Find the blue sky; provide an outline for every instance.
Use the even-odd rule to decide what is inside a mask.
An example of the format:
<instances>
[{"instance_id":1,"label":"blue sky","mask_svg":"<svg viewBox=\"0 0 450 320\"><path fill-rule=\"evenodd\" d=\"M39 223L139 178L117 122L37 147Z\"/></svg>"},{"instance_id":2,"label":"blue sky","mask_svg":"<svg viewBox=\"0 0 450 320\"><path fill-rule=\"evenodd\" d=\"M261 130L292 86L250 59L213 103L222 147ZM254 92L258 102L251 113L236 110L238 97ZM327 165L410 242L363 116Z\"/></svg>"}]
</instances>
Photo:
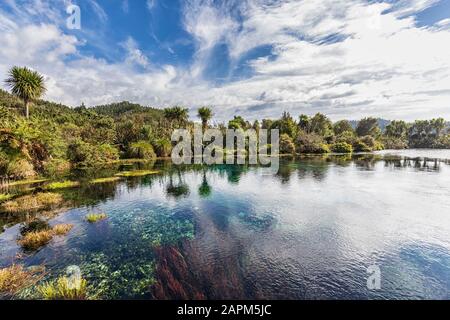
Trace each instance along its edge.
<instances>
[{"instance_id":1,"label":"blue sky","mask_svg":"<svg viewBox=\"0 0 450 320\"><path fill-rule=\"evenodd\" d=\"M4 36L0 40L0 73L4 75L12 65L27 65L43 73L48 83L47 99L58 101L74 106L81 104L94 105L125 100L160 107L178 104L190 108L194 117L196 108L203 105L213 106L217 121L239 114L248 118L277 117L285 110L294 114L324 112L335 120L343 118L353 119L371 115L394 119L428 118L438 116L450 117L450 0L426 0L373 1L357 0L342 1L330 0L231 0L225 1L197 0L4 0L0 4L0 30ZM81 30L71 30L66 27L66 7L72 3L81 9Z\"/></svg>"}]
</instances>

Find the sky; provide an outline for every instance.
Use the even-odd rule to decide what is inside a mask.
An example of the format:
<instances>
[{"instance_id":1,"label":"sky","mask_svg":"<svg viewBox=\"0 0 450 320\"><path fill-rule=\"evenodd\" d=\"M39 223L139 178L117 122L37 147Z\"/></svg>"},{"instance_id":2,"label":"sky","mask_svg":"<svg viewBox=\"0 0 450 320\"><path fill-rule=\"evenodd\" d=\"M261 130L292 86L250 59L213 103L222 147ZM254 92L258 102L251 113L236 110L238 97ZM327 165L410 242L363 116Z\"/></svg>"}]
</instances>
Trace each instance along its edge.
<instances>
[{"instance_id":1,"label":"sky","mask_svg":"<svg viewBox=\"0 0 450 320\"><path fill-rule=\"evenodd\" d=\"M0 0L0 78L6 78L8 70L15 65L30 67L44 75L48 89L45 99L73 106L83 103L88 106L125 101L156 107L179 105L190 108L190 116L194 119L199 106L211 106L218 122L238 114L250 120L279 117L285 110L295 117L303 113L311 115L321 111L333 119L357 119L367 116L407 120L443 117L450 120L450 0L283 0L52 0ZM66 22L72 16L65 11L70 4L80 7L81 29L73 29ZM0 85L6 89L3 80Z\"/></svg>"}]
</instances>

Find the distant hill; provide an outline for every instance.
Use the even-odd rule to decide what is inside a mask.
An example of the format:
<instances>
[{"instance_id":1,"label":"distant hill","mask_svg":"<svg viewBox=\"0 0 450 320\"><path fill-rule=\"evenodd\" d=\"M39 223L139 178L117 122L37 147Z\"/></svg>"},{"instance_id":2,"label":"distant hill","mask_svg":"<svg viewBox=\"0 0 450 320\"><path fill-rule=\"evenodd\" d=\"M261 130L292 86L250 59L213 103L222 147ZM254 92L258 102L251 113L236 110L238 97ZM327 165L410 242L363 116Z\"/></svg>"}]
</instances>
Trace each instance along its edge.
<instances>
[{"instance_id":1,"label":"distant hill","mask_svg":"<svg viewBox=\"0 0 450 320\"><path fill-rule=\"evenodd\" d=\"M156 118L159 118L163 116L163 112L162 109L159 109L148 107L143 106L139 104L131 103L127 101L122 101L124 102L113 103L105 105L101 105L90 108L99 114L110 116L114 118L120 117L124 115L127 115L143 113L147 114Z\"/></svg>"},{"instance_id":2,"label":"distant hill","mask_svg":"<svg viewBox=\"0 0 450 320\"><path fill-rule=\"evenodd\" d=\"M376 120L378 121L378 125L380 128L383 133L386 127L392 121L388 120L379 118ZM354 129L357 127L359 120L351 120L349 121L351 125Z\"/></svg>"}]
</instances>

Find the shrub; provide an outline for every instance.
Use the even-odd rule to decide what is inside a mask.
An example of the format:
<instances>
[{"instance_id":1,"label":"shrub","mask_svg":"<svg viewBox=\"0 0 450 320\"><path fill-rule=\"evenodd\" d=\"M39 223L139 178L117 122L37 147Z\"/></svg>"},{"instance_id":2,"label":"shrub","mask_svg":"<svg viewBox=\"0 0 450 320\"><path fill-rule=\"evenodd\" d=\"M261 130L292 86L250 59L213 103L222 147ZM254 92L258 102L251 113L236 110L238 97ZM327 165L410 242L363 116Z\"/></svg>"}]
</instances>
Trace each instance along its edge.
<instances>
[{"instance_id":1,"label":"shrub","mask_svg":"<svg viewBox=\"0 0 450 320\"><path fill-rule=\"evenodd\" d=\"M92 213L87 215L86 216L86 220L90 223L95 223L99 221L103 220L107 218L107 215L105 213L101 213L97 214Z\"/></svg>"},{"instance_id":2,"label":"shrub","mask_svg":"<svg viewBox=\"0 0 450 320\"><path fill-rule=\"evenodd\" d=\"M24 159L20 159L18 160L14 160L12 161L8 164L6 173L8 177L15 179L24 179L32 177L36 175L36 173L32 164L26 160Z\"/></svg>"},{"instance_id":3,"label":"shrub","mask_svg":"<svg viewBox=\"0 0 450 320\"><path fill-rule=\"evenodd\" d=\"M67 154L68 159L77 166L92 166L98 164L106 163L118 160L119 156L119 152L116 148L112 146L107 144L103 144L99 146L92 145L81 140L77 139L71 143L68 147Z\"/></svg>"},{"instance_id":4,"label":"shrub","mask_svg":"<svg viewBox=\"0 0 450 320\"><path fill-rule=\"evenodd\" d=\"M76 165L81 166L86 166L91 165L97 163L97 152L93 146L81 140L78 139L68 145L67 156L70 161Z\"/></svg>"},{"instance_id":5,"label":"shrub","mask_svg":"<svg viewBox=\"0 0 450 320\"><path fill-rule=\"evenodd\" d=\"M31 211L50 208L54 205L60 204L64 200L60 194L52 193L36 193L38 194L24 196L8 201L1 205L1 210L7 212L14 213L26 211Z\"/></svg>"},{"instance_id":6,"label":"shrub","mask_svg":"<svg viewBox=\"0 0 450 320\"><path fill-rule=\"evenodd\" d=\"M103 144L99 146L98 150L99 150L102 161L107 162L117 161L119 158L119 150L116 148L108 144Z\"/></svg>"},{"instance_id":7,"label":"shrub","mask_svg":"<svg viewBox=\"0 0 450 320\"><path fill-rule=\"evenodd\" d=\"M388 137L383 137L382 142L386 149L406 149L408 148L408 144L407 140L402 138Z\"/></svg>"},{"instance_id":8,"label":"shrub","mask_svg":"<svg viewBox=\"0 0 450 320\"><path fill-rule=\"evenodd\" d=\"M280 144L279 146L281 155L282 154L295 154L295 146L291 138L286 134L282 134L280 137Z\"/></svg>"},{"instance_id":9,"label":"shrub","mask_svg":"<svg viewBox=\"0 0 450 320\"><path fill-rule=\"evenodd\" d=\"M314 133L309 134L302 131L299 134L296 140L296 149L301 153L328 153L330 152L329 148L325 142L322 137Z\"/></svg>"},{"instance_id":10,"label":"shrub","mask_svg":"<svg viewBox=\"0 0 450 320\"><path fill-rule=\"evenodd\" d=\"M368 152L372 151L372 149L359 139L358 139L353 146L354 150L354 151L359 152Z\"/></svg>"},{"instance_id":11,"label":"shrub","mask_svg":"<svg viewBox=\"0 0 450 320\"><path fill-rule=\"evenodd\" d=\"M129 148L129 155L131 158L142 159L148 159L148 160L156 158L156 155L151 144L145 141L141 141L133 143L132 143Z\"/></svg>"},{"instance_id":12,"label":"shrub","mask_svg":"<svg viewBox=\"0 0 450 320\"><path fill-rule=\"evenodd\" d=\"M450 134L448 134L446 135L440 136L440 137L436 139L432 146L434 148L441 148L450 149Z\"/></svg>"},{"instance_id":13,"label":"shrub","mask_svg":"<svg viewBox=\"0 0 450 320\"><path fill-rule=\"evenodd\" d=\"M340 153L352 153L353 151L353 146L345 142L338 142L333 145L331 149L333 152Z\"/></svg>"},{"instance_id":14,"label":"shrub","mask_svg":"<svg viewBox=\"0 0 450 320\"><path fill-rule=\"evenodd\" d=\"M357 139L353 131L345 131L336 136L335 142L338 143L347 143L351 145L353 145L356 141Z\"/></svg>"},{"instance_id":15,"label":"shrub","mask_svg":"<svg viewBox=\"0 0 450 320\"><path fill-rule=\"evenodd\" d=\"M159 139L154 142L154 144L155 150L158 157L169 157L171 153L172 149L172 145L170 140L166 139Z\"/></svg>"},{"instance_id":16,"label":"shrub","mask_svg":"<svg viewBox=\"0 0 450 320\"><path fill-rule=\"evenodd\" d=\"M49 282L39 286L37 290L40 295L42 299L49 300L85 300L88 298L87 291L87 281L81 278L79 283L75 285L72 285L67 277L61 277L56 280L52 282Z\"/></svg>"},{"instance_id":17,"label":"shrub","mask_svg":"<svg viewBox=\"0 0 450 320\"><path fill-rule=\"evenodd\" d=\"M63 159L51 159L51 160L44 163L43 168L45 173L52 176L67 170L70 169L70 163L67 161Z\"/></svg>"}]
</instances>

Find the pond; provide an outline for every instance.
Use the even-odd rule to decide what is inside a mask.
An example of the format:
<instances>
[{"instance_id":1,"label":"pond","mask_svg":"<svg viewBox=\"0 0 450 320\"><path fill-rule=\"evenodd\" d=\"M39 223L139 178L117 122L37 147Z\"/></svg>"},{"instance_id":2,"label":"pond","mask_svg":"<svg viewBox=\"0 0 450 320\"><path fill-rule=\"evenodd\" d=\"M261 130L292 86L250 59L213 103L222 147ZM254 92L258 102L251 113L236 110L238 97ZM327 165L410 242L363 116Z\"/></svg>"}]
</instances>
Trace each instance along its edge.
<instances>
[{"instance_id":1,"label":"pond","mask_svg":"<svg viewBox=\"0 0 450 320\"><path fill-rule=\"evenodd\" d=\"M93 296L100 299L415 299L450 299L450 161L414 158L385 154L365 155L306 157L282 160L278 174L271 175L255 166L222 165L212 166L174 166L167 161L71 173L66 179L81 181L77 187L58 190L66 201L56 211L42 213L0 214L3 231L0 235L0 266L7 266L14 262L28 266L45 265L47 272L45 281L65 274L66 267L73 265L79 266ZM25 222L36 218L47 221L50 225L69 223L75 226L66 236L53 239L49 244L33 252L23 251L16 241ZM117 171L150 169L158 172L140 177L124 177L100 183L89 182L93 176L104 178L114 176ZM381 289L368 289L369 266L380 267ZM96 223L88 223L85 216L90 213L107 213L107 218ZM41 188L48 182L39 182Z\"/></svg>"}]
</instances>

